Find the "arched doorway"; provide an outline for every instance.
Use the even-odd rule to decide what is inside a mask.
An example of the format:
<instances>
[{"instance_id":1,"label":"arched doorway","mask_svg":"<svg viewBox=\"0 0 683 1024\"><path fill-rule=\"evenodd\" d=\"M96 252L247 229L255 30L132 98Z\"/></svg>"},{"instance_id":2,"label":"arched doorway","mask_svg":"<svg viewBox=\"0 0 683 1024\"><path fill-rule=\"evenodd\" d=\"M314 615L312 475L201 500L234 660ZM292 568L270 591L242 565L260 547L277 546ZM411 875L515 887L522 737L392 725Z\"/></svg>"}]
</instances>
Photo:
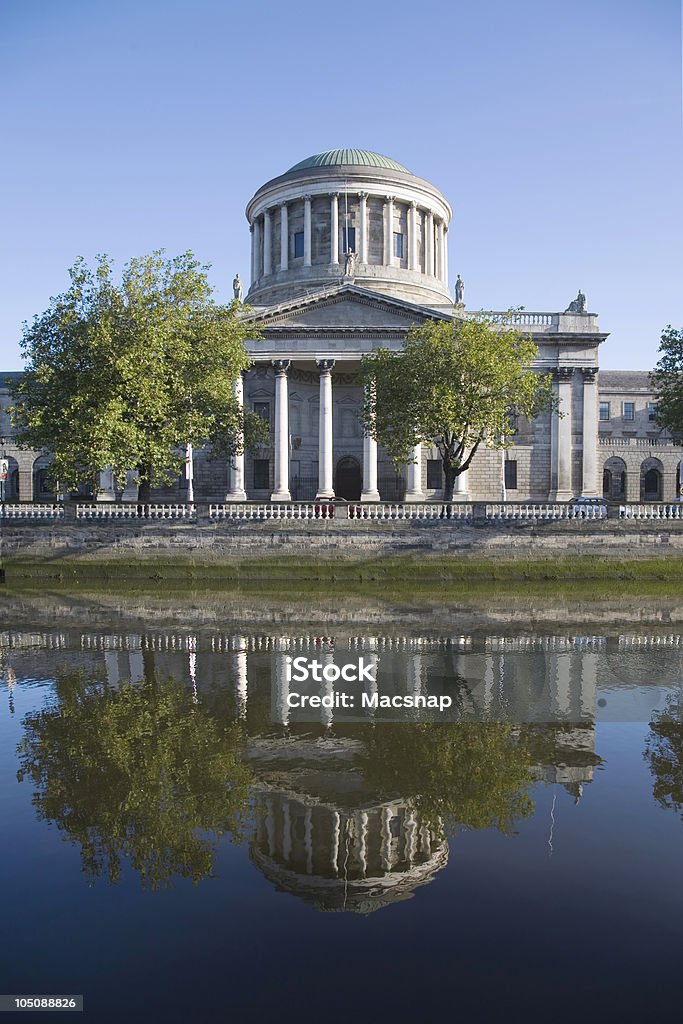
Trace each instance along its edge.
<instances>
[{"instance_id":1,"label":"arched doorway","mask_svg":"<svg viewBox=\"0 0 683 1024\"><path fill-rule=\"evenodd\" d=\"M659 459L652 458L648 458L641 464L641 484L640 497L641 501L661 501L663 493L663 466Z\"/></svg>"},{"instance_id":2,"label":"arched doorway","mask_svg":"<svg viewBox=\"0 0 683 1024\"><path fill-rule=\"evenodd\" d=\"M362 483L360 465L357 459L349 456L341 459L337 462L335 481L335 493L337 497L344 498L350 501L360 501Z\"/></svg>"},{"instance_id":3,"label":"arched doorway","mask_svg":"<svg viewBox=\"0 0 683 1024\"><path fill-rule=\"evenodd\" d=\"M605 462L603 472L603 496L608 499L624 499L626 495L626 466L624 461L618 457L612 457Z\"/></svg>"}]
</instances>

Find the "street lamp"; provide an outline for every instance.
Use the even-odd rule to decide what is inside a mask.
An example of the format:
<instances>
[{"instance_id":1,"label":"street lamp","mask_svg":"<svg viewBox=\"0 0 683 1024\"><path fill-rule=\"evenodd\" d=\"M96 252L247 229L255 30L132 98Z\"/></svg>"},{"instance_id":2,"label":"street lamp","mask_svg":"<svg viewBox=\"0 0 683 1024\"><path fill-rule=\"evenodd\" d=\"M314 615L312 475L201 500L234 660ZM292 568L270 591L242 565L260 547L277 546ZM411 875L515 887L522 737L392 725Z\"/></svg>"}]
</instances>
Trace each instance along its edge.
<instances>
[{"instance_id":1,"label":"street lamp","mask_svg":"<svg viewBox=\"0 0 683 1024\"><path fill-rule=\"evenodd\" d=\"M0 457L0 502L5 502L6 482L8 478L9 465L5 448L6 440L4 436L0 436L0 446L2 450L2 454Z\"/></svg>"}]
</instances>

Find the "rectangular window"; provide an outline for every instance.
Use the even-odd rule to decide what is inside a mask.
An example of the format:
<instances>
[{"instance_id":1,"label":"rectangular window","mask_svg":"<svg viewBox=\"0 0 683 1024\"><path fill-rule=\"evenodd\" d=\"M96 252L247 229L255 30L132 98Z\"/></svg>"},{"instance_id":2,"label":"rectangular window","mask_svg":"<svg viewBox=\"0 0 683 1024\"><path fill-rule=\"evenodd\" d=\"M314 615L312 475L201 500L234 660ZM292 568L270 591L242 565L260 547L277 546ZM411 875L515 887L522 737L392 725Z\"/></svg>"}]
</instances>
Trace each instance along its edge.
<instances>
[{"instance_id":1,"label":"rectangular window","mask_svg":"<svg viewBox=\"0 0 683 1024\"><path fill-rule=\"evenodd\" d=\"M599 405L599 417L600 421L606 421L610 420L610 401L601 401Z\"/></svg>"},{"instance_id":2,"label":"rectangular window","mask_svg":"<svg viewBox=\"0 0 683 1024\"><path fill-rule=\"evenodd\" d=\"M627 421L633 421L635 418L635 403L625 401L623 404L623 419Z\"/></svg>"},{"instance_id":3,"label":"rectangular window","mask_svg":"<svg viewBox=\"0 0 683 1024\"><path fill-rule=\"evenodd\" d=\"M352 252L356 253L356 232L354 227L346 226L343 230L343 253Z\"/></svg>"},{"instance_id":4,"label":"rectangular window","mask_svg":"<svg viewBox=\"0 0 683 1024\"><path fill-rule=\"evenodd\" d=\"M270 424L270 402L264 401L254 401L253 406L253 412L267 423Z\"/></svg>"},{"instance_id":5,"label":"rectangular window","mask_svg":"<svg viewBox=\"0 0 683 1024\"><path fill-rule=\"evenodd\" d=\"M443 471L441 459L427 459L427 489L443 489Z\"/></svg>"},{"instance_id":6,"label":"rectangular window","mask_svg":"<svg viewBox=\"0 0 683 1024\"><path fill-rule=\"evenodd\" d=\"M393 251L396 258L402 259L404 256L404 237L402 233L398 232L394 232L393 235L394 244Z\"/></svg>"},{"instance_id":7,"label":"rectangular window","mask_svg":"<svg viewBox=\"0 0 683 1024\"><path fill-rule=\"evenodd\" d=\"M253 486L255 490L268 490L270 485L269 460L265 459L255 459L253 463Z\"/></svg>"},{"instance_id":8,"label":"rectangular window","mask_svg":"<svg viewBox=\"0 0 683 1024\"><path fill-rule=\"evenodd\" d=\"M304 257L304 231L294 233L294 258Z\"/></svg>"},{"instance_id":9,"label":"rectangular window","mask_svg":"<svg viewBox=\"0 0 683 1024\"><path fill-rule=\"evenodd\" d=\"M504 464L505 468L505 487L510 490L517 489L517 460L506 460Z\"/></svg>"},{"instance_id":10,"label":"rectangular window","mask_svg":"<svg viewBox=\"0 0 683 1024\"><path fill-rule=\"evenodd\" d=\"M657 402L648 402L647 406L648 412L648 420L651 422L656 421L657 406Z\"/></svg>"}]
</instances>

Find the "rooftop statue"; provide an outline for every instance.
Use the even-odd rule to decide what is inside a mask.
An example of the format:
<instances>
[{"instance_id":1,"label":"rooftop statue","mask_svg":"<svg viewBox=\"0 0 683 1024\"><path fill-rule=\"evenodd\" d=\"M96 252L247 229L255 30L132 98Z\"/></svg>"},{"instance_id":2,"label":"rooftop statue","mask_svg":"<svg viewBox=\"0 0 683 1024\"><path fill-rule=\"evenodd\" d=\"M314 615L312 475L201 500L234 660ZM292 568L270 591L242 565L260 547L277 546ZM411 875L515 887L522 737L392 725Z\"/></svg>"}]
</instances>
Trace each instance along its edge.
<instances>
[{"instance_id":1,"label":"rooftop statue","mask_svg":"<svg viewBox=\"0 0 683 1024\"><path fill-rule=\"evenodd\" d=\"M241 304L243 296L243 286L238 272L233 280L233 289L234 299L238 300Z\"/></svg>"},{"instance_id":2,"label":"rooftop statue","mask_svg":"<svg viewBox=\"0 0 683 1024\"><path fill-rule=\"evenodd\" d=\"M458 273L458 275L455 284L455 305L464 305L464 295L465 285L462 279Z\"/></svg>"},{"instance_id":3,"label":"rooftop statue","mask_svg":"<svg viewBox=\"0 0 683 1024\"><path fill-rule=\"evenodd\" d=\"M576 299L572 300L565 311L567 313L578 313L582 314L586 312L586 297L583 292L579 290Z\"/></svg>"}]
</instances>

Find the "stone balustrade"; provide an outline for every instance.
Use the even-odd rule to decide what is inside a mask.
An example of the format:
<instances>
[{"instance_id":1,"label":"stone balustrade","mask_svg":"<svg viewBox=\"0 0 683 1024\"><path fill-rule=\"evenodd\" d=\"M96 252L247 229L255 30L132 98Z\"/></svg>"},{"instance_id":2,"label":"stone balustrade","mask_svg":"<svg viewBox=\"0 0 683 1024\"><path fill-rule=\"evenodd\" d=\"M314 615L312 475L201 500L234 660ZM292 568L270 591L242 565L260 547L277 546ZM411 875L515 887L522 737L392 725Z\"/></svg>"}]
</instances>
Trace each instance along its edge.
<instances>
[{"instance_id":1,"label":"stone balustrade","mask_svg":"<svg viewBox=\"0 0 683 1024\"><path fill-rule=\"evenodd\" d=\"M683 503L628 503L620 506L620 515L622 519L641 520L683 520Z\"/></svg>"},{"instance_id":2,"label":"stone balustrade","mask_svg":"<svg viewBox=\"0 0 683 1024\"><path fill-rule=\"evenodd\" d=\"M236 503L214 504L209 505L209 518L213 521L229 520L234 521L304 520L328 520L334 518L335 508L333 504L328 502L302 503Z\"/></svg>"},{"instance_id":3,"label":"stone balustrade","mask_svg":"<svg viewBox=\"0 0 683 1024\"><path fill-rule=\"evenodd\" d=\"M48 503L1 503L0 508L0 517L8 520L25 521L34 521L59 520L64 518L64 505Z\"/></svg>"},{"instance_id":4,"label":"stone balustrade","mask_svg":"<svg viewBox=\"0 0 683 1024\"><path fill-rule=\"evenodd\" d=\"M673 440L673 439L662 438L650 439L652 438L599 436L599 445L606 447L614 447L631 446L643 448L660 447L681 447L683 442Z\"/></svg>"},{"instance_id":5,"label":"stone balustrade","mask_svg":"<svg viewBox=\"0 0 683 1024\"><path fill-rule=\"evenodd\" d=\"M0 518L5 521L38 525L54 521L99 522L111 524L129 521L181 522L215 524L226 522L313 521L395 522L404 521L484 525L508 524L514 522L573 521L577 523L619 519L641 521L683 520L683 502L640 502L616 504L579 502L415 502L377 502L340 504L324 501L311 502L242 502L201 505L194 503L157 503L147 504L125 503L0 503Z\"/></svg>"},{"instance_id":6,"label":"stone balustrade","mask_svg":"<svg viewBox=\"0 0 683 1024\"><path fill-rule=\"evenodd\" d=\"M196 506L192 503L152 503L148 504L120 503L80 504L76 505L75 516L77 520L99 520L108 522L112 520L179 520L192 521L196 519Z\"/></svg>"},{"instance_id":7,"label":"stone balustrade","mask_svg":"<svg viewBox=\"0 0 683 1024\"><path fill-rule=\"evenodd\" d=\"M531 521L536 520L602 520L607 518L607 506L602 504L546 503L496 503L486 505L486 520L496 522L519 520Z\"/></svg>"},{"instance_id":8,"label":"stone balustrade","mask_svg":"<svg viewBox=\"0 0 683 1024\"><path fill-rule=\"evenodd\" d=\"M366 503L348 505L348 519L381 521L390 520L433 520L446 519L472 522L472 508L471 504L460 503L456 504L440 503Z\"/></svg>"}]
</instances>

